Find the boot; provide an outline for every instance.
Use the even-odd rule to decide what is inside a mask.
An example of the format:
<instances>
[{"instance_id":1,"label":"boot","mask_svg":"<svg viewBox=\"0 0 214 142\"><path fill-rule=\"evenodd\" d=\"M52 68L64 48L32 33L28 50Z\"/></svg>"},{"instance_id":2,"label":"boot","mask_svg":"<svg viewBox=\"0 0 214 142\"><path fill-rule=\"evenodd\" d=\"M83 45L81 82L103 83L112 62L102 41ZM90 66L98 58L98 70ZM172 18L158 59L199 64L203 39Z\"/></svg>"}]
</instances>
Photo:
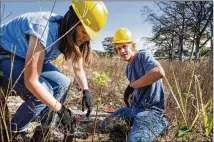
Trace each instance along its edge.
<instances>
[{"instance_id":1,"label":"boot","mask_svg":"<svg viewBox=\"0 0 214 142\"><path fill-rule=\"evenodd\" d=\"M50 128L42 128L40 124L39 127L38 125L35 129L35 131L32 138L31 138L30 142L47 142L49 140L51 133Z\"/></svg>"},{"instance_id":2,"label":"boot","mask_svg":"<svg viewBox=\"0 0 214 142\"><path fill-rule=\"evenodd\" d=\"M109 137L109 141L123 142L127 142L127 140L128 132L125 131L121 128L118 127L116 128L112 131L110 132Z\"/></svg>"},{"instance_id":3,"label":"boot","mask_svg":"<svg viewBox=\"0 0 214 142\"><path fill-rule=\"evenodd\" d=\"M27 136L27 132L25 131L16 132L12 131L12 132L9 130L1 129L0 132L0 142L24 142L28 139Z\"/></svg>"},{"instance_id":4,"label":"boot","mask_svg":"<svg viewBox=\"0 0 214 142\"><path fill-rule=\"evenodd\" d=\"M28 134L24 131L22 132L12 132L12 142L23 142L27 141L27 137L25 136Z\"/></svg>"}]
</instances>

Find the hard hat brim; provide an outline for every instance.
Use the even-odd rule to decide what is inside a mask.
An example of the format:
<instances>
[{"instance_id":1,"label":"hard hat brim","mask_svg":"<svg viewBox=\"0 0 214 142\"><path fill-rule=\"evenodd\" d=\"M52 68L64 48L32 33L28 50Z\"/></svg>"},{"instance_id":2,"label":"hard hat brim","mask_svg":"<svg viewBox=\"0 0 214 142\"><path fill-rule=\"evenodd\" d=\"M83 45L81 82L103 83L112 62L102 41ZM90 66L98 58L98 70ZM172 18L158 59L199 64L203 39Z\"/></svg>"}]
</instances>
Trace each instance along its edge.
<instances>
[{"instance_id":1,"label":"hard hat brim","mask_svg":"<svg viewBox=\"0 0 214 142\"><path fill-rule=\"evenodd\" d=\"M90 37L90 38L97 39L98 39L98 33L93 31L92 29L91 31L91 28L84 24L85 23L81 21L81 22L85 29L87 33Z\"/></svg>"},{"instance_id":2,"label":"hard hat brim","mask_svg":"<svg viewBox=\"0 0 214 142\"><path fill-rule=\"evenodd\" d=\"M134 42L131 40L122 40L118 41L113 41L114 44L125 43Z\"/></svg>"}]
</instances>

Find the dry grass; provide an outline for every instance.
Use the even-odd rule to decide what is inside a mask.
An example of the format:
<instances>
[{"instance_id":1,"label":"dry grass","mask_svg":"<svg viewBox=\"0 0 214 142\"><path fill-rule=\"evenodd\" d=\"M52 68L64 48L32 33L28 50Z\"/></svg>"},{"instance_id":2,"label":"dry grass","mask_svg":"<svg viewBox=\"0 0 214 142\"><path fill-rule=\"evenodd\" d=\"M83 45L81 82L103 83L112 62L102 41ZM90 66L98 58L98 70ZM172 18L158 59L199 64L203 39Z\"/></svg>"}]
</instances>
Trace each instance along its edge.
<instances>
[{"instance_id":1,"label":"dry grass","mask_svg":"<svg viewBox=\"0 0 214 142\"><path fill-rule=\"evenodd\" d=\"M200 94L203 96L202 101L205 105L213 95L213 83L212 78L213 68L212 64L208 60L204 60L199 62L185 62L181 63L177 61L171 61L161 60L160 62L164 69L166 73L166 77L170 85L168 85L165 79L163 81L164 86L166 95L166 106L167 114L170 120L170 124L167 132L157 141L212 141L212 136L213 132L210 133L209 136L205 136L204 120L203 113L196 122L193 129L191 133L188 134L181 138L175 138L176 133L181 126L186 125L190 127L196 115L201 107ZM96 57L93 62L91 66L86 68L87 72L87 76L90 88L95 98L99 96L101 91L102 95L102 103L100 108L109 107L118 108L125 105L123 101L123 92L128 84L124 71L125 69L126 63L116 58L104 58ZM92 80L93 77L96 72L99 73L105 72L108 76L110 80L108 81L106 85L101 87L96 85ZM175 99L172 95L172 92L169 87L173 90L175 96L180 104L181 105L179 98L179 92L185 102L187 99L186 108L186 115L185 115L187 122L185 122L177 105ZM60 58L60 65L56 61L55 63L66 75L72 78L73 74L72 70L68 67L71 65L71 62L62 62ZM212 120L213 113L211 107L207 107L206 112L207 116ZM76 107L81 110L81 101L77 101L70 103L70 105L76 103ZM193 71L195 65L195 71ZM67 102L71 101L69 99Z\"/></svg>"},{"instance_id":2,"label":"dry grass","mask_svg":"<svg viewBox=\"0 0 214 142\"><path fill-rule=\"evenodd\" d=\"M199 100L200 100L200 89L201 91L202 99L205 105L209 100L213 98L213 82L212 78L213 66L209 60L205 60L198 62L185 62L181 63L177 61L170 62L168 61L160 61L160 62L164 69L166 73L166 77L175 94L178 97L179 92L183 98L184 103L186 100L186 115L187 125L190 126L195 118L202 104ZM166 80L162 80L164 81L165 90L167 99L167 103L166 107L168 116L169 114L170 122L171 126L169 126L168 134L168 139L172 139L172 138L181 126L185 126L185 123L182 117L182 115L176 104L175 99L173 98L168 85L167 86ZM191 141L212 141L212 130L208 137L205 136L205 132L203 116L202 114L197 121L194 128L192 133L188 134L184 139L174 139L178 141L185 140L185 139ZM213 113L212 109L212 105L210 105L209 109L206 109L209 119L213 119ZM175 80L177 80L177 84L176 86ZM200 84L198 84L197 79L198 79ZM195 72L193 70L195 66ZM181 106L181 101L179 101L179 102ZM174 76L172 75L174 71Z\"/></svg>"},{"instance_id":3,"label":"dry grass","mask_svg":"<svg viewBox=\"0 0 214 142\"><path fill-rule=\"evenodd\" d=\"M201 108L200 95L200 89L203 98L202 99L205 105L212 97L213 92L212 69L213 67L209 60L205 60L198 62L185 62L181 63L177 61L171 61L161 60L160 62L164 69L166 73L166 77L177 99L179 98L178 93L182 95L184 102L187 101L186 106L186 114L187 126L190 127L198 112ZM89 73L96 71L109 73L109 78L112 80L108 83L110 84L104 88L104 97L103 106L109 106L118 108L119 105L124 106L122 95L128 82L125 78L124 69L125 71L125 63L116 58L111 59L105 58L100 58L95 60L95 61L90 69L88 69ZM193 131L181 138L175 138L175 135L179 128L186 125L179 110L174 98L173 98L165 79L163 80L166 96L166 106L167 114L170 119L170 125L167 132L159 141L187 141L185 140L194 141L211 141L212 137L212 130L208 137L205 136L204 120L203 115L201 115L194 126ZM207 115L211 120L213 113L211 107L206 109ZM91 87L94 92L98 92L91 82L90 83ZM178 82L176 86L175 80ZM195 72L193 70L195 66ZM174 71L174 76L172 75ZM198 82L195 80L198 79ZM112 102L111 104L108 102Z\"/></svg>"}]
</instances>

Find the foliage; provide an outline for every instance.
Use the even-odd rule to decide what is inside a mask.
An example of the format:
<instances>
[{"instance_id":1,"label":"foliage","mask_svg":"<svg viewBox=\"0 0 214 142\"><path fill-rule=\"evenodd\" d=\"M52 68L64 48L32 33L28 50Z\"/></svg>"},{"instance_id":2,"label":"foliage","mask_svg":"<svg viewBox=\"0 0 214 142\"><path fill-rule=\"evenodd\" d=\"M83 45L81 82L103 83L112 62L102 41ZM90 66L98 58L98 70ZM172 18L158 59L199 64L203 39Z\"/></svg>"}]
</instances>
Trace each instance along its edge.
<instances>
[{"instance_id":1,"label":"foliage","mask_svg":"<svg viewBox=\"0 0 214 142\"><path fill-rule=\"evenodd\" d=\"M211 39L211 35L213 35L212 25L213 15L213 2L209 1L192 1L194 2L186 1L176 1L164 2L155 2L155 8L157 9L153 10L147 7L143 7L142 14L145 18L145 22L149 22L153 25L152 30L153 35L150 37L146 37L147 41L155 43L155 47L159 47L159 51L163 51L167 54L169 59L172 59L174 55L176 50L179 51L179 60L182 61L184 52L184 50L191 49L190 57L194 51L196 59L200 58L199 57L199 50L201 47L201 45L205 45Z\"/></svg>"},{"instance_id":2,"label":"foliage","mask_svg":"<svg viewBox=\"0 0 214 142\"><path fill-rule=\"evenodd\" d=\"M114 45L112 41L113 41L113 37L107 37L103 40L105 41L102 41L103 47L104 49L111 58L114 54Z\"/></svg>"},{"instance_id":3,"label":"foliage","mask_svg":"<svg viewBox=\"0 0 214 142\"><path fill-rule=\"evenodd\" d=\"M200 56L200 57L205 56L208 51L209 53L209 48L208 48L204 46L202 46L200 50L200 54L199 52Z\"/></svg>"},{"instance_id":4,"label":"foliage","mask_svg":"<svg viewBox=\"0 0 214 142\"><path fill-rule=\"evenodd\" d=\"M109 80L109 79L108 75L104 72L103 72L100 74L96 72L94 72L94 77L92 79L96 84L100 85L104 85L107 83L105 82Z\"/></svg>"}]
</instances>

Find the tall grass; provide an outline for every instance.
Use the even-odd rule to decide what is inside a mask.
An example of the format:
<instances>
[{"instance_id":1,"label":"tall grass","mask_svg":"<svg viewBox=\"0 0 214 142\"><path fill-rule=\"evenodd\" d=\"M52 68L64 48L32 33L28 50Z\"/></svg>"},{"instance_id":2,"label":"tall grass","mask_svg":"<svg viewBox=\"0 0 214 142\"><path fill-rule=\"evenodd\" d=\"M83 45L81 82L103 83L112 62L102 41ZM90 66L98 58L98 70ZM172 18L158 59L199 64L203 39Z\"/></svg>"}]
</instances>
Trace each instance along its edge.
<instances>
[{"instance_id":1,"label":"tall grass","mask_svg":"<svg viewBox=\"0 0 214 142\"><path fill-rule=\"evenodd\" d=\"M213 113L212 107L213 91L212 92L213 86L212 76L213 66L208 59L206 60L202 60L198 62L193 61L191 62L181 62L175 61L159 60L164 69L166 73L166 77L163 81L166 97L166 108L170 121L169 131L165 136L160 139L163 141L180 141L184 140L193 141L211 141L213 133L212 131L213 125L213 119L212 121ZM111 59L105 58L98 58L93 64L92 68L88 69L89 72L97 71L110 73L108 78L111 78L110 87L103 88L106 95L102 96L104 100L103 105L109 105L109 102L113 102L111 107L117 107L124 106L123 101L122 103L123 92L128 83L124 73L125 63L116 58ZM96 90L96 88L92 85L91 87Z\"/></svg>"},{"instance_id":2,"label":"tall grass","mask_svg":"<svg viewBox=\"0 0 214 142\"><path fill-rule=\"evenodd\" d=\"M211 141L213 133L212 130L213 124L212 115L213 117L212 102L213 95L212 87L213 89L212 73L213 67L209 60L204 60L197 62L194 61L190 62L185 62L171 61L161 60L160 62L164 69L166 73L166 77L163 81L166 97L166 109L170 120L170 124L168 133L162 138L162 141L178 141L182 140L195 141ZM90 72L98 70L104 72L110 73L108 78L111 78L111 87L106 87L104 92L106 92L103 98L109 101L103 101L104 105L109 105L108 102L113 102L113 107L124 106L123 102L119 102L123 96L123 92L125 88L128 83L125 77L124 71L125 67L125 63L116 58L111 59L105 58L98 58L95 62L90 70L87 70ZM117 94L112 97L111 94ZM120 87L118 92L118 86Z\"/></svg>"},{"instance_id":3,"label":"tall grass","mask_svg":"<svg viewBox=\"0 0 214 142\"><path fill-rule=\"evenodd\" d=\"M167 107L167 111L169 115L172 122L176 120L177 128L177 137L185 137L185 140L210 140L212 136L212 117L213 113L211 107L212 109L212 98L213 100L212 91L213 86L212 81L212 64L207 60L199 62L187 62L181 63L174 61L173 62L161 61L167 75L164 81L165 89L167 93L168 101ZM189 132L192 132L188 135L187 139L185 135ZM200 135L198 132L200 129Z\"/></svg>"},{"instance_id":4,"label":"tall grass","mask_svg":"<svg viewBox=\"0 0 214 142\"><path fill-rule=\"evenodd\" d=\"M213 83L212 79L213 65L207 60L203 60L199 62L185 62L181 63L177 61L170 62L165 60L161 60L160 62L164 69L167 77L163 79L163 83L165 91L166 99L166 110L169 117L170 122L167 133L158 140L163 141L212 141L213 115L212 103L213 93ZM100 92L100 87L97 87L93 80L94 72L105 72L111 80L104 86L102 86L102 105L99 107L102 108L105 106L117 108L121 107L125 105L123 101L123 93L125 89L128 84L128 81L125 77L124 69L125 70L126 63L116 58L105 58L97 57L92 64L92 66L86 68L89 85L92 92ZM65 62L60 59L59 62L54 63L60 68L62 72L71 77L73 74L69 67L71 62ZM81 109L81 101L77 104L77 108ZM0 128L5 127L4 123ZM100 96L94 96L95 98ZM2 112L1 115L5 115Z\"/></svg>"}]
</instances>

